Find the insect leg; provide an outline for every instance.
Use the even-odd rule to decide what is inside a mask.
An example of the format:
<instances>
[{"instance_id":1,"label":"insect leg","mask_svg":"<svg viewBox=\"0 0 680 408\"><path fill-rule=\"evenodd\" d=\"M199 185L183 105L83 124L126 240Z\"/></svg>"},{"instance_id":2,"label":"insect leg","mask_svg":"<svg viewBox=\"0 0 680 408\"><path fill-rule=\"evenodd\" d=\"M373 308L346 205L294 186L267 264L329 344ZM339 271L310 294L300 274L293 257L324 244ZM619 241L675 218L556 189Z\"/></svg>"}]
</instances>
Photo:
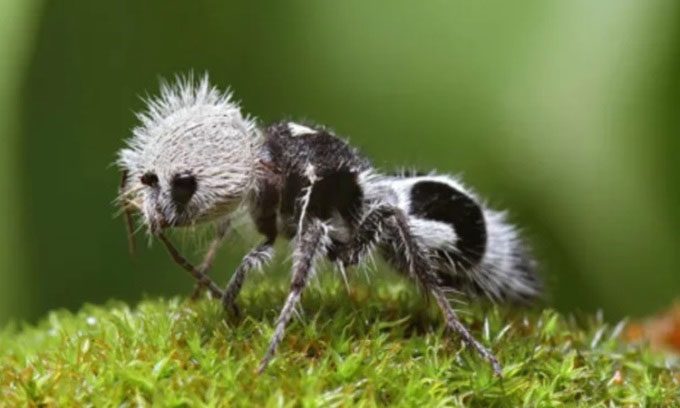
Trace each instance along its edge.
<instances>
[{"instance_id":1,"label":"insect leg","mask_svg":"<svg viewBox=\"0 0 680 408\"><path fill-rule=\"evenodd\" d=\"M119 198L123 212L127 236L128 246L128 250L131 256L135 253L134 226L132 210L127 200L126 191L128 179L128 171L124 169L121 173L121 178L119 186Z\"/></svg>"},{"instance_id":2,"label":"insect leg","mask_svg":"<svg viewBox=\"0 0 680 408\"><path fill-rule=\"evenodd\" d=\"M351 241L343 248L338 256L345 266L356 265L367 254L380 238L381 231L385 229L385 224L389 218L394 214L395 208L391 206L381 205L370 210L359 223Z\"/></svg>"},{"instance_id":3,"label":"insect leg","mask_svg":"<svg viewBox=\"0 0 680 408\"><path fill-rule=\"evenodd\" d=\"M267 350L259 365L258 372L261 373L266 369L283 337L286 326L293 314L295 307L299 301L302 292L307 285L310 278L313 274L315 262L323 255L327 245L327 236L328 232L326 227L320 220L312 220L309 222L304 223L305 229L299 232L296 242L293 257L293 274L289 293L277 321L274 334L271 339Z\"/></svg>"},{"instance_id":4,"label":"insect leg","mask_svg":"<svg viewBox=\"0 0 680 408\"><path fill-rule=\"evenodd\" d=\"M199 267L198 266L199 271L207 276L209 271L212 267L214 260L219 249L220 248L229 229L229 221L227 220L219 223L216 229L215 235L208 248ZM193 300L198 299L206 287L199 280L196 284L190 297Z\"/></svg>"},{"instance_id":5,"label":"insect leg","mask_svg":"<svg viewBox=\"0 0 680 408\"><path fill-rule=\"evenodd\" d=\"M168 252L176 263L192 275L198 282L207 287L207 288L215 298L221 298L223 294L222 290L213 282L209 276L198 270L185 258L184 258L169 240L163 233L159 233L158 237L165 246Z\"/></svg>"},{"instance_id":6,"label":"insect leg","mask_svg":"<svg viewBox=\"0 0 680 408\"><path fill-rule=\"evenodd\" d=\"M274 251L273 240L268 239L263 243L254 248L246 254L232 276L227 286L221 299L224 307L232 312L236 316L241 314L235 301L242 287L248 272L253 269L257 268L271 260Z\"/></svg>"},{"instance_id":7,"label":"insect leg","mask_svg":"<svg viewBox=\"0 0 680 408\"><path fill-rule=\"evenodd\" d=\"M461 323L446 297L442 287L435 274L432 273L428 265L426 256L411 233L406 216L402 211L397 209L393 218L393 227L400 242L409 269L409 273L417 279L428 292L432 294L445 317L447 327L462 338L464 342L473 348L480 355L490 363L495 374L501 376L501 367L495 356L476 339L472 335L465 326Z\"/></svg>"},{"instance_id":8,"label":"insect leg","mask_svg":"<svg viewBox=\"0 0 680 408\"><path fill-rule=\"evenodd\" d=\"M481 344L468 330L460 321L441 287L437 286L430 288L430 290L445 317L447 327L451 330L456 333L470 346L480 355L491 364L494 374L500 377L502 374L502 367L493 353Z\"/></svg>"}]
</instances>

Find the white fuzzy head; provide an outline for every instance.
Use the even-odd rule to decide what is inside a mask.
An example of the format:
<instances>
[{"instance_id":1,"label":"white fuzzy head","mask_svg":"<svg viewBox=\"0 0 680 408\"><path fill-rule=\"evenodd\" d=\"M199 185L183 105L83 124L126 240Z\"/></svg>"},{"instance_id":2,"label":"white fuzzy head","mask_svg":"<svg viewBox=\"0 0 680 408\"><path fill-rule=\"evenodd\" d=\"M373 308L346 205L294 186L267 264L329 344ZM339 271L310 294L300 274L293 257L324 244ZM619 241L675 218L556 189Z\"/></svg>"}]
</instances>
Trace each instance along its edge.
<instances>
[{"instance_id":1,"label":"white fuzzy head","mask_svg":"<svg viewBox=\"0 0 680 408\"><path fill-rule=\"evenodd\" d=\"M178 78L174 84L162 84L160 95L147 100L146 111L136 114L141 123L133 130L133 135L127 142L127 147L119 150L117 163L125 177L121 190L121 200L125 205L135 207L142 213L145 223L152 233L167 227L191 225L220 217L232 211L250 190L254 183L258 149L261 144L261 136L253 120L243 115L229 92L222 92L211 86L206 76L196 83L192 78Z\"/></svg>"}]
</instances>

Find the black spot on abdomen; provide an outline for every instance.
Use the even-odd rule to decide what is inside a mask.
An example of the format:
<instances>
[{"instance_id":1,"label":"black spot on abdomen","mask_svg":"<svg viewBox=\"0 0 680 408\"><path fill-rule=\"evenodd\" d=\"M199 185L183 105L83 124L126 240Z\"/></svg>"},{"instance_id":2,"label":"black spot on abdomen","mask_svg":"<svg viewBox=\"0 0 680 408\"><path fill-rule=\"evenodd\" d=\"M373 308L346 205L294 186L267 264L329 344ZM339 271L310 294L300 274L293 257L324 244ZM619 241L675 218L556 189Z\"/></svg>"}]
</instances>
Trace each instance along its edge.
<instances>
[{"instance_id":1,"label":"black spot on abdomen","mask_svg":"<svg viewBox=\"0 0 680 408\"><path fill-rule=\"evenodd\" d=\"M480 262L486 249L487 235L484 216L479 204L466 194L445 183L434 181L419 181L412 186L411 193L411 214L421 218L447 223L452 226L458 238L457 246L458 252L448 252L447 254L451 259L462 267L467 268Z\"/></svg>"}]
</instances>

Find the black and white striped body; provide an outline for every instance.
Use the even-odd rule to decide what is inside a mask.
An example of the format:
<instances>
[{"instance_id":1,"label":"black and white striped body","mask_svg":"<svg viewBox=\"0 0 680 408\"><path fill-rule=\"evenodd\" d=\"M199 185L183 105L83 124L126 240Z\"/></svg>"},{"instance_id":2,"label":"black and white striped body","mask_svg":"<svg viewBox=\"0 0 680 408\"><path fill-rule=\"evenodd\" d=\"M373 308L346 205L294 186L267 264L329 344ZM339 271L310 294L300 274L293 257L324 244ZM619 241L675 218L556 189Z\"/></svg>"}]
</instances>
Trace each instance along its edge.
<instances>
[{"instance_id":1,"label":"black and white striped body","mask_svg":"<svg viewBox=\"0 0 680 408\"><path fill-rule=\"evenodd\" d=\"M391 176L381 175L371 168L370 163L348 144L325 130L290 122L283 122L268 127L262 154L273 174L259 191L258 199L251 211L261 232L273 240L278 234L290 239L297 235L303 213L326 223L331 244L324 250L332 261L343 260L344 251L356 251L363 258L375 248L400 271L408 270L399 238L367 229L372 238L355 237L359 225L372 208L383 206L396 208L404 214L416 244L426 260L429 271L440 284L473 295L481 295L497 300L527 301L539 295L539 284L534 274L534 263L526 252L516 230L506 222L504 214L486 208L479 199L456 179L445 175ZM349 264L361 263L362 259L354 259ZM366 248L351 248L365 243Z\"/></svg>"},{"instance_id":2,"label":"black and white striped body","mask_svg":"<svg viewBox=\"0 0 680 408\"><path fill-rule=\"evenodd\" d=\"M470 295L483 295L495 300L528 301L540 295L540 284L535 275L535 263L526 250L515 228L506 222L506 214L488 209L468 188L451 176L434 174L413 176L379 176L368 174L360 180L370 206L386 204L395 206L408 215L408 222L414 236L427 256L430 267L437 275L443 285L462 291ZM391 242L380 247L384 256L398 267L404 263L399 244Z\"/></svg>"},{"instance_id":3,"label":"black and white striped body","mask_svg":"<svg viewBox=\"0 0 680 408\"><path fill-rule=\"evenodd\" d=\"M384 176L373 170L368 162L346 143L325 130L287 122L268 127L260 158L267 169L251 205L251 213L259 230L268 236L269 246L278 233L295 240L291 290L279 317L274 335L260 368L267 366L283 336L285 326L292 316L293 308L314 272L317 260L324 256L339 264L343 272L346 266L360 264L376 247L396 269L415 281L423 290L434 298L444 314L447 326L490 362L496 374L501 375L501 367L494 355L470 334L451 307L446 294L453 291L469 295L482 295L493 300L527 301L538 296L540 287L534 273L534 263L528 255L514 228L506 222L503 214L487 209L476 197L452 177L440 175L414 176ZM224 295L225 306L230 307L243 279L242 273L233 277Z\"/></svg>"}]
</instances>

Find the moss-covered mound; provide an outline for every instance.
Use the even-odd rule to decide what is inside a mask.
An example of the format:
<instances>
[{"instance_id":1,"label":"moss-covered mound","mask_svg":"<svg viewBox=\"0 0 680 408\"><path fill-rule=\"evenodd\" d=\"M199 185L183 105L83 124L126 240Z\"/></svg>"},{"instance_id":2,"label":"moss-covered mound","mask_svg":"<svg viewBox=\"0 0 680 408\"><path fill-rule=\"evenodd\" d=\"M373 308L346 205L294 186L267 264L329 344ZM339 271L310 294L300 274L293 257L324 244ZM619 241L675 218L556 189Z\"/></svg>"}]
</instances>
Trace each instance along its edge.
<instances>
[{"instance_id":1,"label":"moss-covered mound","mask_svg":"<svg viewBox=\"0 0 680 408\"><path fill-rule=\"evenodd\" d=\"M192 303L179 298L144 301L133 307L115 301L105 306L86 306L76 314L55 311L35 327L9 327L0 332L0 405L15 406L153 405L162 406L334 406L360 405L435 406L553 406L563 404L586 406L680 406L680 375L677 366L643 346L623 344L618 338L623 324L611 327L597 318L567 318L553 311L512 311L491 307L461 308L470 312L462 315L475 334L494 351L504 366L503 378L495 378L487 364L445 331L435 306L427 304L402 284L386 283L370 290L363 286L348 293L338 284L324 284L321 290L310 290L303 299L303 316L291 325L274 362L262 376L254 373L267 345L277 311L285 296L284 286L250 289L241 298L245 318L237 321L224 316L218 302L207 299Z\"/></svg>"}]
</instances>

